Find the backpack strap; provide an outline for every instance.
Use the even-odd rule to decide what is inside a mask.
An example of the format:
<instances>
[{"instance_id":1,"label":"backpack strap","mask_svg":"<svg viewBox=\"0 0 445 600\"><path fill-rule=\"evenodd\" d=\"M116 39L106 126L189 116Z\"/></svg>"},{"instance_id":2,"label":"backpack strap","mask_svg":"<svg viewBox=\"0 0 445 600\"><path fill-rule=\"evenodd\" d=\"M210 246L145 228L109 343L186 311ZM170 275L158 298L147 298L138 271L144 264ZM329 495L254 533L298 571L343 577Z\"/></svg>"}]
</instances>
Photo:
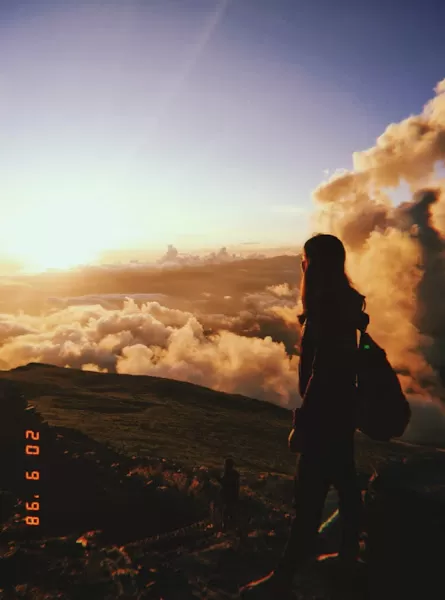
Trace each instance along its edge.
<instances>
[{"instance_id":1,"label":"backpack strap","mask_svg":"<svg viewBox=\"0 0 445 600\"><path fill-rule=\"evenodd\" d=\"M357 325L357 329L360 333L358 341L357 348L361 347L363 337L366 332L368 326L370 321L369 315L365 312L362 310L359 317L359 321Z\"/></svg>"}]
</instances>

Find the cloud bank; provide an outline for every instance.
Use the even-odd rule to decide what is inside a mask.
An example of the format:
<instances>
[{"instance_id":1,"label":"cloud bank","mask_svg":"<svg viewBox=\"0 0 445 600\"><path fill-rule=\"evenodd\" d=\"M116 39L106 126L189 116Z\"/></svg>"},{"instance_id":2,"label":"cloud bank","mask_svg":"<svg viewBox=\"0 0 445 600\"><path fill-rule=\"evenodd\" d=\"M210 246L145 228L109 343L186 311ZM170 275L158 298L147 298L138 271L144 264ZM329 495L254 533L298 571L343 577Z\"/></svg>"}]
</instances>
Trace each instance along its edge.
<instances>
[{"instance_id":1,"label":"cloud bank","mask_svg":"<svg viewBox=\"0 0 445 600\"><path fill-rule=\"evenodd\" d=\"M436 96L426 104L422 113L388 126L372 148L354 154L354 170L337 173L313 192L317 210L314 216L314 229L339 235L347 247L349 272L358 289L366 294L368 311L371 316L370 331L386 349L393 364L399 371L405 390L412 396L425 402L421 429L425 430L427 405L444 399L445 367L445 307L443 300L445 289L445 185L436 175L438 167L443 166L445 157L445 79L436 87ZM408 184L412 198L396 207L388 195L389 188L396 188L404 182ZM436 411L438 405L431 406L431 411Z\"/></svg>"},{"instance_id":2,"label":"cloud bank","mask_svg":"<svg viewBox=\"0 0 445 600\"><path fill-rule=\"evenodd\" d=\"M187 381L231 393L239 393L287 406L293 405L297 400L297 357L289 358L282 343L273 342L271 338L248 337L222 330L217 333L205 333L203 326L192 313L167 308L156 302L148 302L139 306L131 299L127 299L122 309L108 309L101 306L73 306L44 315L34 317L25 314L13 315L0 315L0 368L12 368L31 362L43 362L61 366L120 373L152 375Z\"/></svg>"}]
</instances>

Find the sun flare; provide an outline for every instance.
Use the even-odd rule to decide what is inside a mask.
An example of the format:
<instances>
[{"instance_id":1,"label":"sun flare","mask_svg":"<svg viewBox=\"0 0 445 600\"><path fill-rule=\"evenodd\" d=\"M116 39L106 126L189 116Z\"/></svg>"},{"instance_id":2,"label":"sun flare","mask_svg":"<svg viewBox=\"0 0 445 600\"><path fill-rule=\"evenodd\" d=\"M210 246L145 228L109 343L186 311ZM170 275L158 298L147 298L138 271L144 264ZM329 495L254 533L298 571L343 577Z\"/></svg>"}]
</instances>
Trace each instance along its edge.
<instances>
[{"instance_id":1,"label":"sun flare","mask_svg":"<svg viewBox=\"0 0 445 600\"><path fill-rule=\"evenodd\" d=\"M42 213L36 219L28 218L26 222L16 223L8 229L6 244L8 254L21 263L27 272L40 272L50 269L64 270L95 261L103 250L107 248L107 229L98 227L95 219L89 220L87 216L81 214L64 217L53 212L48 219L44 219Z\"/></svg>"},{"instance_id":2,"label":"sun flare","mask_svg":"<svg viewBox=\"0 0 445 600\"><path fill-rule=\"evenodd\" d=\"M70 245L51 238L33 243L30 239L28 243L23 243L16 249L12 248L14 257L20 261L24 266L25 270L29 272L40 272L51 269L66 270L82 264L90 263L95 260L98 253L94 249L84 245L76 244Z\"/></svg>"}]
</instances>

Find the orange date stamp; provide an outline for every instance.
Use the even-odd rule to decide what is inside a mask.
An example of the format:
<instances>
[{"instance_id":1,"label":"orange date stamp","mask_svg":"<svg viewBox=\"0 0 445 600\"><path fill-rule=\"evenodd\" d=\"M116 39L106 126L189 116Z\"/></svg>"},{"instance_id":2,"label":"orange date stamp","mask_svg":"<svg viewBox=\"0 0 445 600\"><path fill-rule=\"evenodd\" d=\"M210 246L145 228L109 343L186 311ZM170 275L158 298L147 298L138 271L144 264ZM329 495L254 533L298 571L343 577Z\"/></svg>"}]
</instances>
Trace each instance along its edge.
<instances>
[{"instance_id":1,"label":"orange date stamp","mask_svg":"<svg viewBox=\"0 0 445 600\"><path fill-rule=\"evenodd\" d=\"M32 496L32 501L25 501L25 510L29 513L25 517L25 523L29 526L40 526L40 520L39 514L40 508L40 494L35 492ZM27 457L40 456L40 444L36 443L40 441L40 432L28 429L25 432L25 454ZM40 481L40 471L36 469L37 470L25 470L24 473L25 480L32 482L36 482Z\"/></svg>"}]
</instances>

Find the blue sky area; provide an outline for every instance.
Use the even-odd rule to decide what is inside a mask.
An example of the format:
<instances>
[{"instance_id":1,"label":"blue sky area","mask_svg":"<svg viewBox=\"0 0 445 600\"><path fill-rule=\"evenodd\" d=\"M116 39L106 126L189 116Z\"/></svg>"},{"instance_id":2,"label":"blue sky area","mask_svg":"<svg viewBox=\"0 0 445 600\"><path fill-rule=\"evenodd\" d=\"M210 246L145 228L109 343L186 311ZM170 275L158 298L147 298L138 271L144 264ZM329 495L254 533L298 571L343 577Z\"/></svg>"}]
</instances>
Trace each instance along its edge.
<instances>
[{"instance_id":1,"label":"blue sky area","mask_svg":"<svg viewBox=\"0 0 445 600\"><path fill-rule=\"evenodd\" d=\"M325 171L352 167L352 153L370 147L390 123L420 112L445 74L445 2L363 2L320 0L152 0L51 2L14 0L0 3L0 128L3 134L0 152L0 189L3 211L0 254L27 260L36 248L37 230L53 244L42 253L41 262L49 261L54 245L73 263L81 239L80 261L92 260L101 250L139 248L163 249L171 242L181 250L258 241L267 246L301 241L307 230L307 212L312 210L311 192L326 176Z\"/></svg>"}]
</instances>

